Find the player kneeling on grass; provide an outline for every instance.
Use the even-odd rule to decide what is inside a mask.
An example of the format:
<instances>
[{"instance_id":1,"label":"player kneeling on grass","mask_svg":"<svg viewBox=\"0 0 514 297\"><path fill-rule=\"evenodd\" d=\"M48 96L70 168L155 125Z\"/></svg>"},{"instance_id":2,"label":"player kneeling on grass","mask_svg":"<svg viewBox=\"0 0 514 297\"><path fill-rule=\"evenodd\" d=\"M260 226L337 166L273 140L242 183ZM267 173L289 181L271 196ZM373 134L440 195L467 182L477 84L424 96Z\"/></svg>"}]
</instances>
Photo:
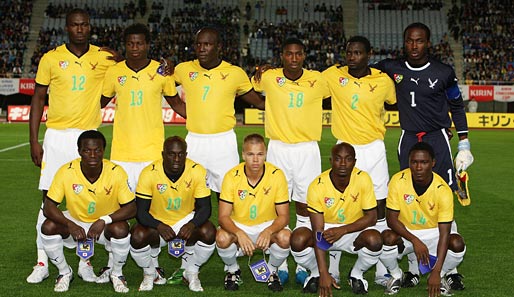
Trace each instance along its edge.
<instances>
[{"instance_id":1,"label":"player kneeling on grass","mask_svg":"<svg viewBox=\"0 0 514 297\"><path fill-rule=\"evenodd\" d=\"M394 175L390 182L387 200L387 222L391 230L385 230L382 234L384 245L382 254L380 258L393 276L387 282L385 293L391 295L398 293L402 284L402 271L398 265L397 257L414 252L420 262L420 272L424 265L426 272L431 271L427 281L428 285L429 296L451 296L451 290L449 281L451 278L448 273L454 269L462 262L466 248L463 238L457 233L451 231L454 211L453 206L453 194L451 189L441 177L432 171L435 164L434 151L430 145L424 142L419 142L412 147L409 152L409 168L405 169Z\"/></svg>"},{"instance_id":2,"label":"player kneeling on grass","mask_svg":"<svg viewBox=\"0 0 514 297\"><path fill-rule=\"evenodd\" d=\"M44 249L50 260L57 267L59 272L54 289L57 292L68 291L70 283L73 279L73 273L64 256L63 246L82 248L90 252L95 242L105 245L106 250L112 251L113 259L112 273L110 277L116 292L125 293L129 291L122 270L129 252L130 244L129 226L127 220L134 217L136 213L136 205L127 183L127 175L121 167L107 160L103 159L106 141L103 135L99 131L90 130L82 133L79 137L77 142L80 158L64 165L58 170L47 194L43 209L46 219L41 227ZM57 207L65 199L67 211L62 211ZM89 239L93 242L82 243Z\"/></svg>"},{"instance_id":3,"label":"player kneeling on grass","mask_svg":"<svg viewBox=\"0 0 514 297\"><path fill-rule=\"evenodd\" d=\"M216 227L208 220L211 214L210 190L206 187L206 171L204 167L187 158L187 144L182 138L175 136L166 139L163 146L162 159L153 162L143 170L140 176L136 190L137 216L138 223L131 229L131 255L139 267L143 268L144 276L139 288L140 292L153 290L154 280L157 276L152 257L156 257L160 253L160 248L169 244L173 254L182 255L182 267L175 272L170 279L173 283L187 282L190 290L197 292L204 291L198 276L200 267L208 260L214 251L215 245Z\"/></svg>"},{"instance_id":4,"label":"player kneeling on grass","mask_svg":"<svg viewBox=\"0 0 514 297\"><path fill-rule=\"evenodd\" d=\"M241 272L236 257L242 253L251 257L257 248L270 253L268 265L270 275L267 280L268 288L273 291L282 291L283 287L277 274L277 269L289 255L289 244L291 231L287 227L289 220L289 203L288 188L284 173L274 165L265 161L266 155L266 147L263 136L257 134L251 134L244 138L242 155L244 162L228 171L223 180L219 203L219 215L218 219L220 227L216 237L216 242L218 253L225 265L226 275L224 285L226 290L237 290L242 283Z\"/></svg>"},{"instance_id":5,"label":"player kneeling on grass","mask_svg":"<svg viewBox=\"0 0 514 297\"><path fill-rule=\"evenodd\" d=\"M332 167L320 175L310 184L307 195L307 207L310 214L311 230L306 227L296 229L293 233L291 240L291 250L296 262L311 271L311 275L305 280L303 292L310 293L316 293L319 286L319 296L332 296L332 287L340 288L335 279L329 274L325 251L343 251L358 255L357 261L349 272L348 281L354 294L367 294L368 284L362 274L377 263L382 250L382 242L379 231L369 228L376 224L377 218L377 204L371 179L367 173L355 167L355 150L350 144L342 142L332 148L330 163Z\"/></svg>"}]
</instances>

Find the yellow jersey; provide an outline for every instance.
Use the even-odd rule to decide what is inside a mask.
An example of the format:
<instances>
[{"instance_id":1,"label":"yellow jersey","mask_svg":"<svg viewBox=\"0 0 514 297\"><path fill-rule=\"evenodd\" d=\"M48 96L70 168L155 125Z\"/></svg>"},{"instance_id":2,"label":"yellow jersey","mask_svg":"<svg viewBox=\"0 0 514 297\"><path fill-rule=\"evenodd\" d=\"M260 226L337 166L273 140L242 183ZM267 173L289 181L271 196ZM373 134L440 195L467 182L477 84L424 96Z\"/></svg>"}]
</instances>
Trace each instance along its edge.
<instances>
[{"instance_id":1,"label":"yellow jersey","mask_svg":"<svg viewBox=\"0 0 514 297\"><path fill-rule=\"evenodd\" d=\"M265 162L264 167L265 167L264 174L256 186L251 186L248 182L245 172L245 164L244 161L227 172L223 180L220 196L220 200L232 204L233 208L230 218L236 222L249 226L257 225L277 218L275 205L289 203L288 186L284 173L271 163Z\"/></svg>"},{"instance_id":2,"label":"yellow jersey","mask_svg":"<svg viewBox=\"0 0 514 297\"><path fill-rule=\"evenodd\" d=\"M223 61L217 67L208 70L201 67L198 60L194 60L178 64L173 75L176 83L181 85L185 93L186 98L187 114L186 129L191 132L201 134L212 134L224 132L232 130L236 123L234 101L237 96L243 95L252 90L252 86L248 77L244 70L237 66L235 66Z\"/></svg>"},{"instance_id":3,"label":"yellow jersey","mask_svg":"<svg viewBox=\"0 0 514 297\"><path fill-rule=\"evenodd\" d=\"M171 181L164 172L163 163L163 159L152 162L149 166L144 168L140 175L136 191L136 197L138 198L151 200L149 212L154 218L167 225L171 226L192 212L195 206L195 199L210 197L211 192L206 185L206 171L203 166L187 158L184 171L176 182Z\"/></svg>"},{"instance_id":4,"label":"yellow jersey","mask_svg":"<svg viewBox=\"0 0 514 297\"><path fill-rule=\"evenodd\" d=\"M177 94L174 81L171 76L162 76L156 72L160 64L152 59L146 67L136 72L128 67L125 61L109 68L105 75L102 95L110 98L116 95L115 115L113 127L113 136L111 152L111 159L126 162L144 162L157 160L161 157L162 147L164 140L164 127L162 117L162 102L163 96L173 96Z\"/></svg>"},{"instance_id":5,"label":"yellow jersey","mask_svg":"<svg viewBox=\"0 0 514 297\"><path fill-rule=\"evenodd\" d=\"M377 204L372 181L370 177L366 172L354 167L352 171L349 184L344 192L340 192L333 184L330 175L331 169L325 171L315 179L309 186L307 196L307 208L310 212L323 214L325 223L340 224L349 225L364 216L364 212L376 208Z\"/></svg>"},{"instance_id":6,"label":"yellow jersey","mask_svg":"<svg viewBox=\"0 0 514 297\"><path fill-rule=\"evenodd\" d=\"M384 116L385 114L384 103L392 104L396 103L395 85L388 75L374 68L370 68L371 74L358 79L349 74L347 66L334 65L327 69L322 73L330 88L332 105L332 134L338 139L356 145L362 145L370 143L378 139L383 140L386 130Z\"/></svg>"},{"instance_id":7,"label":"yellow jersey","mask_svg":"<svg viewBox=\"0 0 514 297\"><path fill-rule=\"evenodd\" d=\"M38 67L35 82L40 85L49 86L49 103L46 126L50 128L61 130L71 128L84 130L97 129L101 123L100 96L105 73L108 67L116 63L107 59L111 54L106 51L100 51L99 47L89 44L89 50L79 58L69 51L65 45L61 45L43 55Z\"/></svg>"},{"instance_id":8,"label":"yellow jersey","mask_svg":"<svg viewBox=\"0 0 514 297\"><path fill-rule=\"evenodd\" d=\"M102 216L112 214L120 208L120 205L126 204L134 200L134 195L130 190L128 186L128 177L122 167L104 159L102 172L99 178L94 183L90 183L88 179L83 175L80 165L81 158L78 158L62 166L57 172L47 193L47 197L60 204L66 198L66 206L71 216L79 221L91 223L96 221Z\"/></svg>"},{"instance_id":9,"label":"yellow jersey","mask_svg":"<svg viewBox=\"0 0 514 297\"><path fill-rule=\"evenodd\" d=\"M313 141L318 141L321 139L322 125L322 100L331 96L327 84L318 71L304 69L301 77L293 81L286 78L283 72L283 67L266 71L262 74L261 81L257 82L253 77L252 82L256 91L264 94L266 98L265 103L265 136L273 140L279 140L286 143L295 143Z\"/></svg>"},{"instance_id":10,"label":"yellow jersey","mask_svg":"<svg viewBox=\"0 0 514 297\"><path fill-rule=\"evenodd\" d=\"M418 230L434 228L438 228L438 223L449 223L453 221L453 193L445 181L437 174L433 172L433 181L425 192L420 196L417 195L413 186L412 175L410 167L395 174L391 179L389 186L389 192L387 198L386 207L392 210L399 211L399 221L403 223L405 227L411 230Z\"/></svg>"}]
</instances>

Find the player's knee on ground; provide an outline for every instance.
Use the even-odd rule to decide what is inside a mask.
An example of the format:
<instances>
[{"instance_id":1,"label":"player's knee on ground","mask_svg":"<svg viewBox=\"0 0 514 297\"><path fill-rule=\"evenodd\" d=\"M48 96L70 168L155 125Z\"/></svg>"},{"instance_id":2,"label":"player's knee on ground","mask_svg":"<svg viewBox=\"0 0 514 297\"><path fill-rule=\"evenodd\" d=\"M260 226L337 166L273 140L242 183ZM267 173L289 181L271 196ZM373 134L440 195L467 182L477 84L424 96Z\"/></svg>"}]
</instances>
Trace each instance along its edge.
<instances>
[{"instance_id":1,"label":"player's knee on ground","mask_svg":"<svg viewBox=\"0 0 514 297\"><path fill-rule=\"evenodd\" d=\"M284 230L281 230L272 237L272 242L277 244L280 247L284 249L288 249L290 246L291 231L287 229L282 229Z\"/></svg>"},{"instance_id":2,"label":"player's knee on ground","mask_svg":"<svg viewBox=\"0 0 514 297\"><path fill-rule=\"evenodd\" d=\"M104 230L104 234L107 239L115 238L116 239L121 239L127 237L129 233L129 226L127 222L125 221L121 221L117 222L114 222L110 224L106 225L106 226Z\"/></svg>"},{"instance_id":3,"label":"player's knee on ground","mask_svg":"<svg viewBox=\"0 0 514 297\"><path fill-rule=\"evenodd\" d=\"M382 248L382 240L380 232L376 230L372 229L367 229L369 230L364 230L356 239L354 243L355 248L355 252L363 247L365 247L371 251L372 251L376 252L381 250Z\"/></svg>"},{"instance_id":4,"label":"player's knee on ground","mask_svg":"<svg viewBox=\"0 0 514 297\"><path fill-rule=\"evenodd\" d=\"M313 246L313 245L312 231L307 228L303 227L295 230L293 232L291 236L290 241L291 250L295 252L299 252L304 250L305 248Z\"/></svg>"},{"instance_id":5,"label":"player's knee on ground","mask_svg":"<svg viewBox=\"0 0 514 297\"><path fill-rule=\"evenodd\" d=\"M198 233L198 237L200 241L209 245L213 244L216 240L216 229L212 222L208 221L205 222L205 223L198 228L197 227Z\"/></svg>"},{"instance_id":6,"label":"player's knee on ground","mask_svg":"<svg viewBox=\"0 0 514 297\"><path fill-rule=\"evenodd\" d=\"M456 253L458 253L463 252L465 248L465 244L464 240L462 236L458 234L450 234L448 247L449 249L450 250Z\"/></svg>"},{"instance_id":7,"label":"player's knee on ground","mask_svg":"<svg viewBox=\"0 0 514 297\"><path fill-rule=\"evenodd\" d=\"M223 229L219 228L216 233L216 244L219 248L224 249L228 248L237 239L234 234L229 233Z\"/></svg>"}]
</instances>

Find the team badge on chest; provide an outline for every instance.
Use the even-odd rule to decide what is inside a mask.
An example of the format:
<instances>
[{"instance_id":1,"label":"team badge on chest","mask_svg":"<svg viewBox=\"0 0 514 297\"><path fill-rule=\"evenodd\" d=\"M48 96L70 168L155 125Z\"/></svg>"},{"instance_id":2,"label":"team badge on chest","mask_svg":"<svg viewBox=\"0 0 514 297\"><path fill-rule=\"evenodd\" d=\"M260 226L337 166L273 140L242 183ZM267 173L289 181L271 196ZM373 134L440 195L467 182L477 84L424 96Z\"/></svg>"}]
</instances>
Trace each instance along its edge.
<instances>
[{"instance_id":1,"label":"team badge on chest","mask_svg":"<svg viewBox=\"0 0 514 297\"><path fill-rule=\"evenodd\" d=\"M286 78L284 77L276 77L276 81L279 86L282 87L286 82Z\"/></svg>"},{"instance_id":2,"label":"team badge on chest","mask_svg":"<svg viewBox=\"0 0 514 297\"><path fill-rule=\"evenodd\" d=\"M75 194L77 194L81 193L84 187L83 185L79 184L74 184L73 183L72 188Z\"/></svg>"},{"instance_id":3,"label":"team badge on chest","mask_svg":"<svg viewBox=\"0 0 514 297\"><path fill-rule=\"evenodd\" d=\"M395 82L398 84L403 80L403 75L399 74L394 74L393 77Z\"/></svg>"},{"instance_id":4,"label":"team badge on chest","mask_svg":"<svg viewBox=\"0 0 514 297\"><path fill-rule=\"evenodd\" d=\"M69 63L68 61L59 61L59 67L64 70L68 67Z\"/></svg>"},{"instance_id":5,"label":"team badge on chest","mask_svg":"<svg viewBox=\"0 0 514 297\"><path fill-rule=\"evenodd\" d=\"M248 191L246 190L238 190L238 196L240 200L244 200L247 196L248 195Z\"/></svg>"},{"instance_id":6,"label":"team badge on chest","mask_svg":"<svg viewBox=\"0 0 514 297\"><path fill-rule=\"evenodd\" d=\"M404 194L403 197L405 202L408 204L412 203L415 199L414 195L410 194Z\"/></svg>"},{"instance_id":7,"label":"team badge on chest","mask_svg":"<svg viewBox=\"0 0 514 297\"><path fill-rule=\"evenodd\" d=\"M118 83L122 86L126 83L127 79L127 77L125 76L119 76L117 79Z\"/></svg>"},{"instance_id":8,"label":"team badge on chest","mask_svg":"<svg viewBox=\"0 0 514 297\"><path fill-rule=\"evenodd\" d=\"M167 189L167 184L157 184L156 186L158 191L160 194L164 193Z\"/></svg>"},{"instance_id":9,"label":"team badge on chest","mask_svg":"<svg viewBox=\"0 0 514 297\"><path fill-rule=\"evenodd\" d=\"M330 197L325 197L324 200L324 202L327 208L329 208L333 206L335 202L335 199Z\"/></svg>"},{"instance_id":10,"label":"team badge on chest","mask_svg":"<svg viewBox=\"0 0 514 297\"><path fill-rule=\"evenodd\" d=\"M191 81L194 81L198 76L198 72L189 72L189 77Z\"/></svg>"},{"instance_id":11,"label":"team badge on chest","mask_svg":"<svg viewBox=\"0 0 514 297\"><path fill-rule=\"evenodd\" d=\"M348 78L340 77L339 80L339 84L344 87L345 86L348 84L349 80Z\"/></svg>"}]
</instances>

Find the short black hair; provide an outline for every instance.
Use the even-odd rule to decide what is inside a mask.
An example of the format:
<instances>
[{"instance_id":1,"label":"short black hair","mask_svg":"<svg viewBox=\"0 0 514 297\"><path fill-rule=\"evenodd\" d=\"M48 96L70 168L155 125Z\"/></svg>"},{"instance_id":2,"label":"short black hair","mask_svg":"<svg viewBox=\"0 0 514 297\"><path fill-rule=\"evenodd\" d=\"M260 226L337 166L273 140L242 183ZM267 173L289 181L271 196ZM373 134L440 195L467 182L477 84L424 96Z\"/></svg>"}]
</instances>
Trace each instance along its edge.
<instances>
[{"instance_id":1,"label":"short black hair","mask_svg":"<svg viewBox=\"0 0 514 297\"><path fill-rule=\"evenodd\" d=\"M65 21L66 26L69 25L69 19L70 19L72 15L79 14L86 16L89 20L90 17L88 12L87 11L87 10L80 8L73 8L73 9L66 13Z\"/></svg>"},{"instance_id":2,"label":"short black hair","mask_svg":"<svg viewBox=\"0 0 514 297\"><path fill-rule=\"evenodd\" d=\"M347 45L350 43L359 43L363 44L367 53L370 53L371 51L371 46L370 42L366 37L362 36L353 36L347 41Z\"/></svg>"},{"instance_id":3,"label":"short black hair","mask_svg":"<svg viewBox=\"0 0 514 297\"><path fill-rule=\"evenodd\" d=\"M140 23L136 23L129 26L125 29L123 34L124 40L126 42L129 35L141 34L145 36L145 42L150 43L151 38L151 34L149 28L145 25Z\"/></svg>"},{"instance_id":4,"label":"short black hair","mask_svg":"<svg viewBox=\"0 0 514 297\"><path fill-rule=\"evenodd\" d=\"M283 43L281 49L281 51L283 51L287 45L296 44L296 45L300 45L303 49L304 53L306 51L306 47L303 42L299 39L295 37L288 37Z\"/></svg>"},{"instance_id":5,"label":"short black hair","mask_svg":"<svg viewBox=\"0 0 514 297\"><path fill-rule=\"evenodd\" d=\"M172 137L168 137L164 142L163 146L163 150L165 149L167 144L170 143L176 142L180 143L185 152L186 150L187 152L187 143L182 137L178 136L170 136Z\"/></svg>"},{"instance_id":6,"label":"short black hair","mask_svg":"<svg viewBox=\"0 0 514 297\"><path fill-rule=\"evenodd\" d=\"M426 35L427 41L430 41L430 34L431 36L430 28L426 25L420 22L416 22L411 24L406 27L403 33L403 37L405 41L406 35L408 30L416 28L416 29L420 29L425 31Z\"/></svg>"},{"instance_id":7,"label":"short black hair","mask_svg":"<svg viewBox=\"0 0 514 297\"><path fill-rule=\"evenodd\" d=\"M244 144L249 143L264 143L265 145L265 141L263 136L257 133L253 133L246 136L243 141Z\"/></svg>"},{"instance_id":8,"label":"short black hair","mask_svg":"<svg viewBox=\"0 0 514 297\"><path fill-rule=\"evenodd\" d=\"M414 151L427 151L432 159L433 161L435 158L435 153L433 147L429 144L425 142L417 142L417 143L413 145L409 151L409 158Z\"/></svg>"},{"instance_id":9,"label":"short black hair","mask_svg":"<svg viewBox=\"0 0 514 297\"><path fill-rule=\"evenodd\" d=\"M355 148L350 144L345 142L341 142L333 146L331 152L331 157L334 157L337 153L338 152L344 148L347 148L353 156L354 158L356 157Z\"/></svg>"},{"instance_id":10,"label":"short black hair","mask_svg":"<svg viewBox=\"0 0 514 297\"><path fill-rule=\"evenodd\" d=\"M88 139L100 139L102 142L104 150L106 146L106 140L103 134L100 132L96 130L87 130L80 134L79 138L78 136L77 145L77 146L80 151L81 145L83 140Z\"/></svg>"},{"instance_id":11,"label":"short black hair","mask_svg":"<svg viewBox=\"0 0 514 297\"><path fill-rule=\"evenodd\" d=\"M204 27L198 30L195 35L195 41L196 43L196 38L199 33L204 32L209 32L215 35L216 37L217 44L222 44L222 39L220 30L214 27L208 26L209 27Z\"/></svg>"}]
</instances>

